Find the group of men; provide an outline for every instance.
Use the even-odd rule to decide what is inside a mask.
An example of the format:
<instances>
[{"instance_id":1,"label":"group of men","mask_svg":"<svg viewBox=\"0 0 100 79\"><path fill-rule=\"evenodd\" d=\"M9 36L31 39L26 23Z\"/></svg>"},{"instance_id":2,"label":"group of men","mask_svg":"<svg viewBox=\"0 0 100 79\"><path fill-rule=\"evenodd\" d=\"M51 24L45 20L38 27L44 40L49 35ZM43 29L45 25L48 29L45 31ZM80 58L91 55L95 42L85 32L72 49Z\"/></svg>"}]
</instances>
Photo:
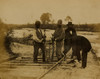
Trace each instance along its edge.
<instances>
[{"instance_id":1,"label":"group of men","mask_svg":"<svg viewBox=\"0 0 100 79\"><path fill-rule=\"evenodd\" d=\"M87 54L90 50L91 49L91 45L90 43L85 37L81 36L77 36L77 34L73 24L71 23L73 22L67 22L69 23L65 26L68 27L64 30L62 26L62 20L60 20L62 19L58 20L57 25L57 27L52 37L53 40L56 41L56 54L58 61L65 55L67 54L67 53L71 48L72 46L72 57L70 57L74 60L73 61L77 59L80 63L81 59L80 50L82 50L82 67L84 68L86 67L87 59ZM41 24L40 21L36 21L35 24L35 35L33 36L34 44L34 55L33 59L34 57L34 62L37 62L37 58L39 49L40 47L42 51L43 62L47 61L45 59L45 47L44 43L45 39L46 36L44 36L40 28ZM64 51L62 51L63 45L63 41L64 43Z\"/></svg>"}]
</instances>

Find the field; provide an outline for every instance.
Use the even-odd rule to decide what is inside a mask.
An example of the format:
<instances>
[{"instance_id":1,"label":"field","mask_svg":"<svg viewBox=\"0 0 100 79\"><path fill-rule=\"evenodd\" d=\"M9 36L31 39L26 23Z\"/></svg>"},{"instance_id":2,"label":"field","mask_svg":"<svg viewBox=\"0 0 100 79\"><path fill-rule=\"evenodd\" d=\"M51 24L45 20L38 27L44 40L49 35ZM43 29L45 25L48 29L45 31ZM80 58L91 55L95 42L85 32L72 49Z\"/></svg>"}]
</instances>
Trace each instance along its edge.
<instances>
[{"instance_id":1,"label":"field","mask_svg":"<svg viewBox=\"0 0 100 79\"><path fill-rule=\"evenodd\" d=\"M11 47L13 52L18 53L22 54L21 55L21 57L19 57L15 60L7 62L0 64L0 79L37 79L51 67L55 62L48 65L49 64L39 63L41 64L37 63L33 63L32 57L33 59L33 53L34 49L32 45L28 45L15 42L12 42ZM92 46L96 53L97 57L98 60L96 60L91 52L89 52L88 57L88 63L87 68L83 69L80 68L81 64L79 63L77 63L77 67L73 67L73 64L66 64L66 61L63 61L61 65L59 65L46 75L42 78L45 79L100 79L100 64L99 66L100 61L98 61L100 58L100 44L99 46L100 42L99 40L100 38L100 33L98 32L92 32L82 31L78 31L77 34L80 35L84 36L89 39L90 43L91 41ZM34 36L33 29L28 28L24 28L22 29L17 29L13 30L13 32L9 35L13 38L23 38L29 36L31 34L33 34ZM54 30L48 30L47 28L46 33L47 39L45 40L51 40L52 35L50 34L53 34ZM71 51L70 49L69 54L70 56ZM47 47L46 47L47 49L49 48Z\"/></svg>"}]
</instances>

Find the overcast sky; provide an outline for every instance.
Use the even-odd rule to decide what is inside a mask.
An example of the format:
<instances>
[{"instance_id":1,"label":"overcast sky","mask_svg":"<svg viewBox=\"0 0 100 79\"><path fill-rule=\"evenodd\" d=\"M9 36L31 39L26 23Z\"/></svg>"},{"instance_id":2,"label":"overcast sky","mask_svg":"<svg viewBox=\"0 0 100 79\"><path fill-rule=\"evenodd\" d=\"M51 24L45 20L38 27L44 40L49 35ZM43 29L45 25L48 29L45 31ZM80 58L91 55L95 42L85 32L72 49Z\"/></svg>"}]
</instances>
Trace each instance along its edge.
<instances>
[{"instance_id":1,"label":"overcast sky","mask_svg":"<svg viewBox=\"0 0 100 79\"><path fill-rule=\"evenodd\" d=\"M3 19L4 22L10 24L19 24L34 23L34 21L39 20L40 20L40 17L42 13L44 13L48 12L52 14L52 18L55 19L56 22L58 19L62 19L63 21L63 23L65 23L64 20L66 16L71 16L73 20L73 23L79 24L80 23L100 23L100 1L98 0L0 0L0 18Z\"/></svg>"}]
</instances>

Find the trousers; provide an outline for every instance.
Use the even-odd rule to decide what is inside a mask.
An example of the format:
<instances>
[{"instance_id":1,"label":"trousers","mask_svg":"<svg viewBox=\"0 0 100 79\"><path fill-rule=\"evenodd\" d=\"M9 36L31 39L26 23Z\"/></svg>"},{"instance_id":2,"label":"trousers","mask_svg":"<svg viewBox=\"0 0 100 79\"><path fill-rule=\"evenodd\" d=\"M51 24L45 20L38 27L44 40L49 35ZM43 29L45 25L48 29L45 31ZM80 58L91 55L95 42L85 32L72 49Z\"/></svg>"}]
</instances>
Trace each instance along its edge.
<instances>
[{"instance_id":1,"label":"trousers","mask_svg":"<svg viewBox=\"0 0 100 79\"><path fill-rule=\"evenodd\" d=\"M56 41L56 55L59 61L62 57L62 53L63 41Z\"/></svg>"},{"instance_id":2,"label":"trousers","mask_svg":"<svg viewBox=\"0 0 100 79\"><path fill-rule=\"evenodd\" d=\"M39 47L42 51L42 58L44 63L45 61L45 48L44 43L42 43L34 42L34 57L33 57L35 62L36 60L37 62L38 51L39 53Z\"/></svg>"}]
</instances>

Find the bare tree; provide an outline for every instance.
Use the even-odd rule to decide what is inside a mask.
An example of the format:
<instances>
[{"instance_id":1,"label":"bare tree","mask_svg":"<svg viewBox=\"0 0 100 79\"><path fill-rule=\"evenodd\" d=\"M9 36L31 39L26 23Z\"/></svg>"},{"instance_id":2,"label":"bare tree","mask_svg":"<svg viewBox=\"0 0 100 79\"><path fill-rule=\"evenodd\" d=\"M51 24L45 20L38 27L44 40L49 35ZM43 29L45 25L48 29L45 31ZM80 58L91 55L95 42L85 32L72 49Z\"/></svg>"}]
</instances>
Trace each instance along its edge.
<instances>
[{"instance_id":1,"label":"bare tree","mask_svg":"<svg viewBox=\"0 0 100 79\"><path fill-rule=\"evenodd\" d=\"M52 14L47 12L48 13L43 13L40 18L41 22L44 24L48 24L51 20Z\"/></svg>"},{"instance_id":2,"label":"bare tree","mask_svg":"<svg viewBox=\"0 0 100 79\"><path fill-rule=\"evenodd\" d=\"M69 21L67 22L72 21L72 18L69 16L67 16L65 19L65 21Z\"/></svg>"}]
</instances>

